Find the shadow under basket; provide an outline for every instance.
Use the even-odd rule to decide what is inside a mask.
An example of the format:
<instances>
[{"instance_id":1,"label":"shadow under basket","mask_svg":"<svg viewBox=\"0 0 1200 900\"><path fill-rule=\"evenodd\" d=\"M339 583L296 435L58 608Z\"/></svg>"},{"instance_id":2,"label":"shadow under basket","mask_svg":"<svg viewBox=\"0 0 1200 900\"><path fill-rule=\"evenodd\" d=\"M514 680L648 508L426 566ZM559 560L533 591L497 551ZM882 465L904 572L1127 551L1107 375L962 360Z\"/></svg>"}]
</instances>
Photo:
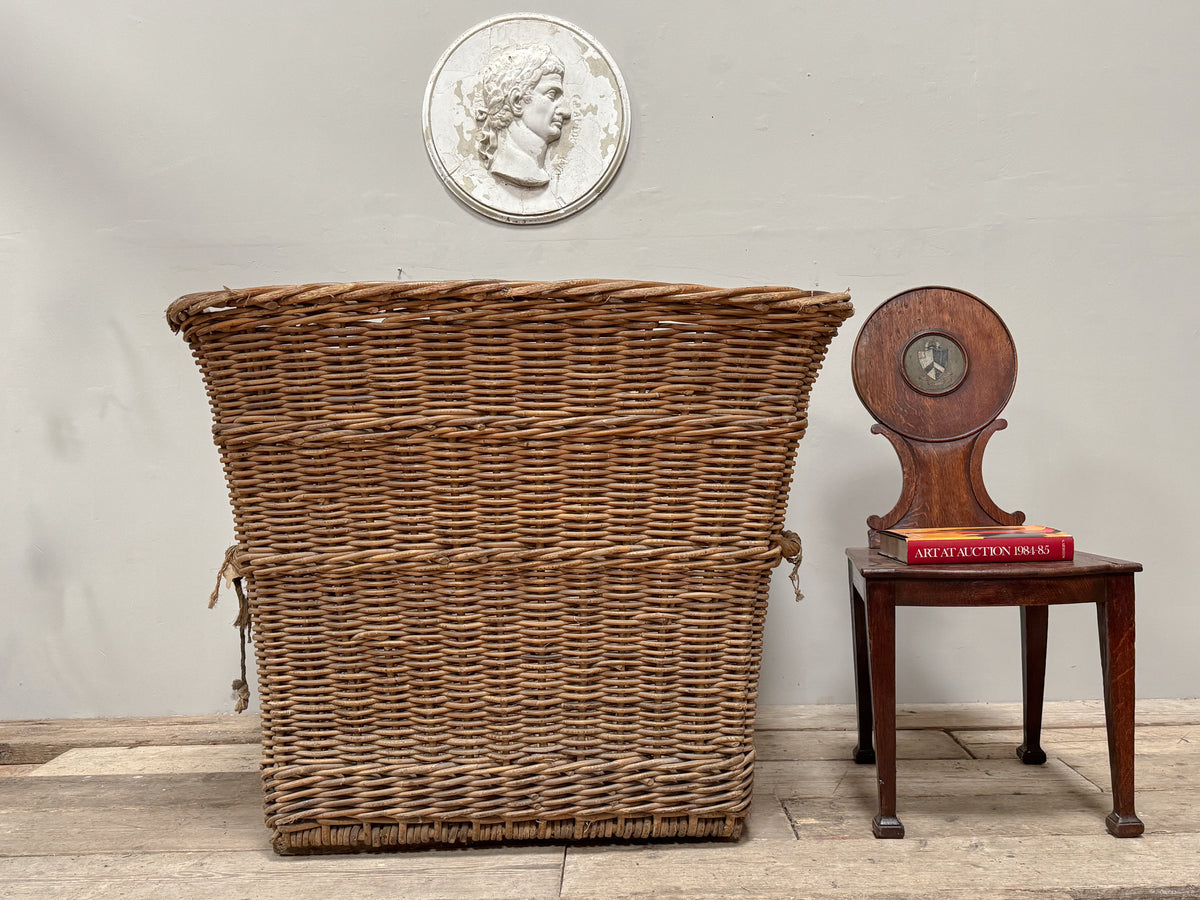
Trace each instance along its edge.
<instances>
[{"instance_id":1,"label":"shadow under basket","mask_svg":"<svg viewBox=\"0 0 1200 900\"><path fill-rule=\"evenodd\" d=\"M186 338L202 371L235 518L237 545L230 557L246 588L260 689L266 819L279 854L337 852L493 841L737 837L750 804L754 754L751 741L770 572L785 556L798 562L799 541L782 530L796 444L805 432L808 396L831 338L852 309L847 295L768 287L727 290L688 285L606 281L367 283L231 289L182 297L167 310L171 327Z\"/></svg>"}]
</instances>

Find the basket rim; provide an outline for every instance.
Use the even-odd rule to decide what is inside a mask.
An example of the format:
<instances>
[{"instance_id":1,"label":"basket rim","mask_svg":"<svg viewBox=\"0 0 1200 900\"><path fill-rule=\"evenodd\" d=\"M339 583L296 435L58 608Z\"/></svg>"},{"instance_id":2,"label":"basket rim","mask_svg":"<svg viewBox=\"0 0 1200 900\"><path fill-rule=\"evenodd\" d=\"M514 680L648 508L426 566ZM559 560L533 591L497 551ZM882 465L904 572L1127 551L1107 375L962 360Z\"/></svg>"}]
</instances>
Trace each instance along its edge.
<instances>
[{"instance_id":1,"label":"basket rim","mask_svg":"<svg viewBox=\"0 0 1200 900\"><path fill-rule=\"evenodd\" d=\"M842 319L852 314L849 291L828 292L781 286L759 286L720 288L694 284L631 280L577 279L554 281L477 280L423 281L334 282L265 286L192 293L180 297L168 307L166 317L173 331L179 332L189 319L211 312L254 307L272 309L337 297L347 301L437 301L449 298L484 301L505 299L592 300L599 304L616 301L640 301L664 298L687 303L727 305L761 312L784 311L793 312L816 307L841 314Z\"/></svg>"}]
</instances>

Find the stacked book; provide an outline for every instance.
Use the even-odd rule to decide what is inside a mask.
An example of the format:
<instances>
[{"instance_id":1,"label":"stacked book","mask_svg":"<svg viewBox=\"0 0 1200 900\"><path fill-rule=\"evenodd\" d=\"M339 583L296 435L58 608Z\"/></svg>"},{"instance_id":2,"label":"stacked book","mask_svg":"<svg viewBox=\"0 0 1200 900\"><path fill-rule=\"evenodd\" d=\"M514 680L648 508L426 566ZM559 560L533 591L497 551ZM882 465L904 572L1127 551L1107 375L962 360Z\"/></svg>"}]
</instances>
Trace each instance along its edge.
<instances>
[{"instance_id":1,"label":"stacked book","mask_svg":"<svg viewBox=\"0 0 1200 900\"><path fill-rule=\"evenodd\" d=\"M1046 526L1023 526L914 528L893 529L879 532L880 553L908 564L988 563L1004 562L1038 562L1072 560L1074 555L1074 538L1068 533Z\"/></svg>"}]
</instances>

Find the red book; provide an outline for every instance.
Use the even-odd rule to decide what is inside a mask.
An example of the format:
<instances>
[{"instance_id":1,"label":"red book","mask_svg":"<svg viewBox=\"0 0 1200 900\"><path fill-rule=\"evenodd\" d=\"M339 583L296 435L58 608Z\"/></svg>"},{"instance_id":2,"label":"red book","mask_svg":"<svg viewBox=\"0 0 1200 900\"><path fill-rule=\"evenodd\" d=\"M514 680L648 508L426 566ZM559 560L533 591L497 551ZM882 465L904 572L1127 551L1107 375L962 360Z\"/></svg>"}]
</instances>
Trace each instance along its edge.
<instances>
[{"instance_id":1,"label":"red book","mask_svg":"<svg viewBox=\"0 0 1200 900\"><path fill-rule=\"evenodd\" d=\"M929 564L1061 561L1074 559L1074 538L1070 535L1049 526L1016 526L925 528L904 528L880 532L880 553L908 564Z\"/></svg>"}]
</instances>

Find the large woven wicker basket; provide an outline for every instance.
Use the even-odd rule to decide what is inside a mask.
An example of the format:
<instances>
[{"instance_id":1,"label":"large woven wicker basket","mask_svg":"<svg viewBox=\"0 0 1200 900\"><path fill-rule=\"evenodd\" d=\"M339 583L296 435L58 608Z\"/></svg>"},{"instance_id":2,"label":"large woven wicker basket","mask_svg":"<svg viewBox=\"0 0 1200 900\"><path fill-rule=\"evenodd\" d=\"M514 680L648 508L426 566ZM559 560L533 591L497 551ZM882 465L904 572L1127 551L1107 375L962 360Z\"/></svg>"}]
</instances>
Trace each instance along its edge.
<instances>
[{"instance_id":1,"label":"large woven wicker basket","mask_svg":"<svg viewBox=\"0 0 1200 900\"><path fill-rule=\"evenodd\" d=\"M779 288L720 289L636 282L565 282L358 283L226 290L183 297L169 308L168 321L190 343L206 383L236 522L236 562L248 589L261 701L266 819L280 854L379 849L428 844L533 839L736 837L751 801L753 718L770 570L799 549L782 528L796 443L805 432L808 396L830 339L852 310L848 296Z\"/></svg>"}]
</instances>

